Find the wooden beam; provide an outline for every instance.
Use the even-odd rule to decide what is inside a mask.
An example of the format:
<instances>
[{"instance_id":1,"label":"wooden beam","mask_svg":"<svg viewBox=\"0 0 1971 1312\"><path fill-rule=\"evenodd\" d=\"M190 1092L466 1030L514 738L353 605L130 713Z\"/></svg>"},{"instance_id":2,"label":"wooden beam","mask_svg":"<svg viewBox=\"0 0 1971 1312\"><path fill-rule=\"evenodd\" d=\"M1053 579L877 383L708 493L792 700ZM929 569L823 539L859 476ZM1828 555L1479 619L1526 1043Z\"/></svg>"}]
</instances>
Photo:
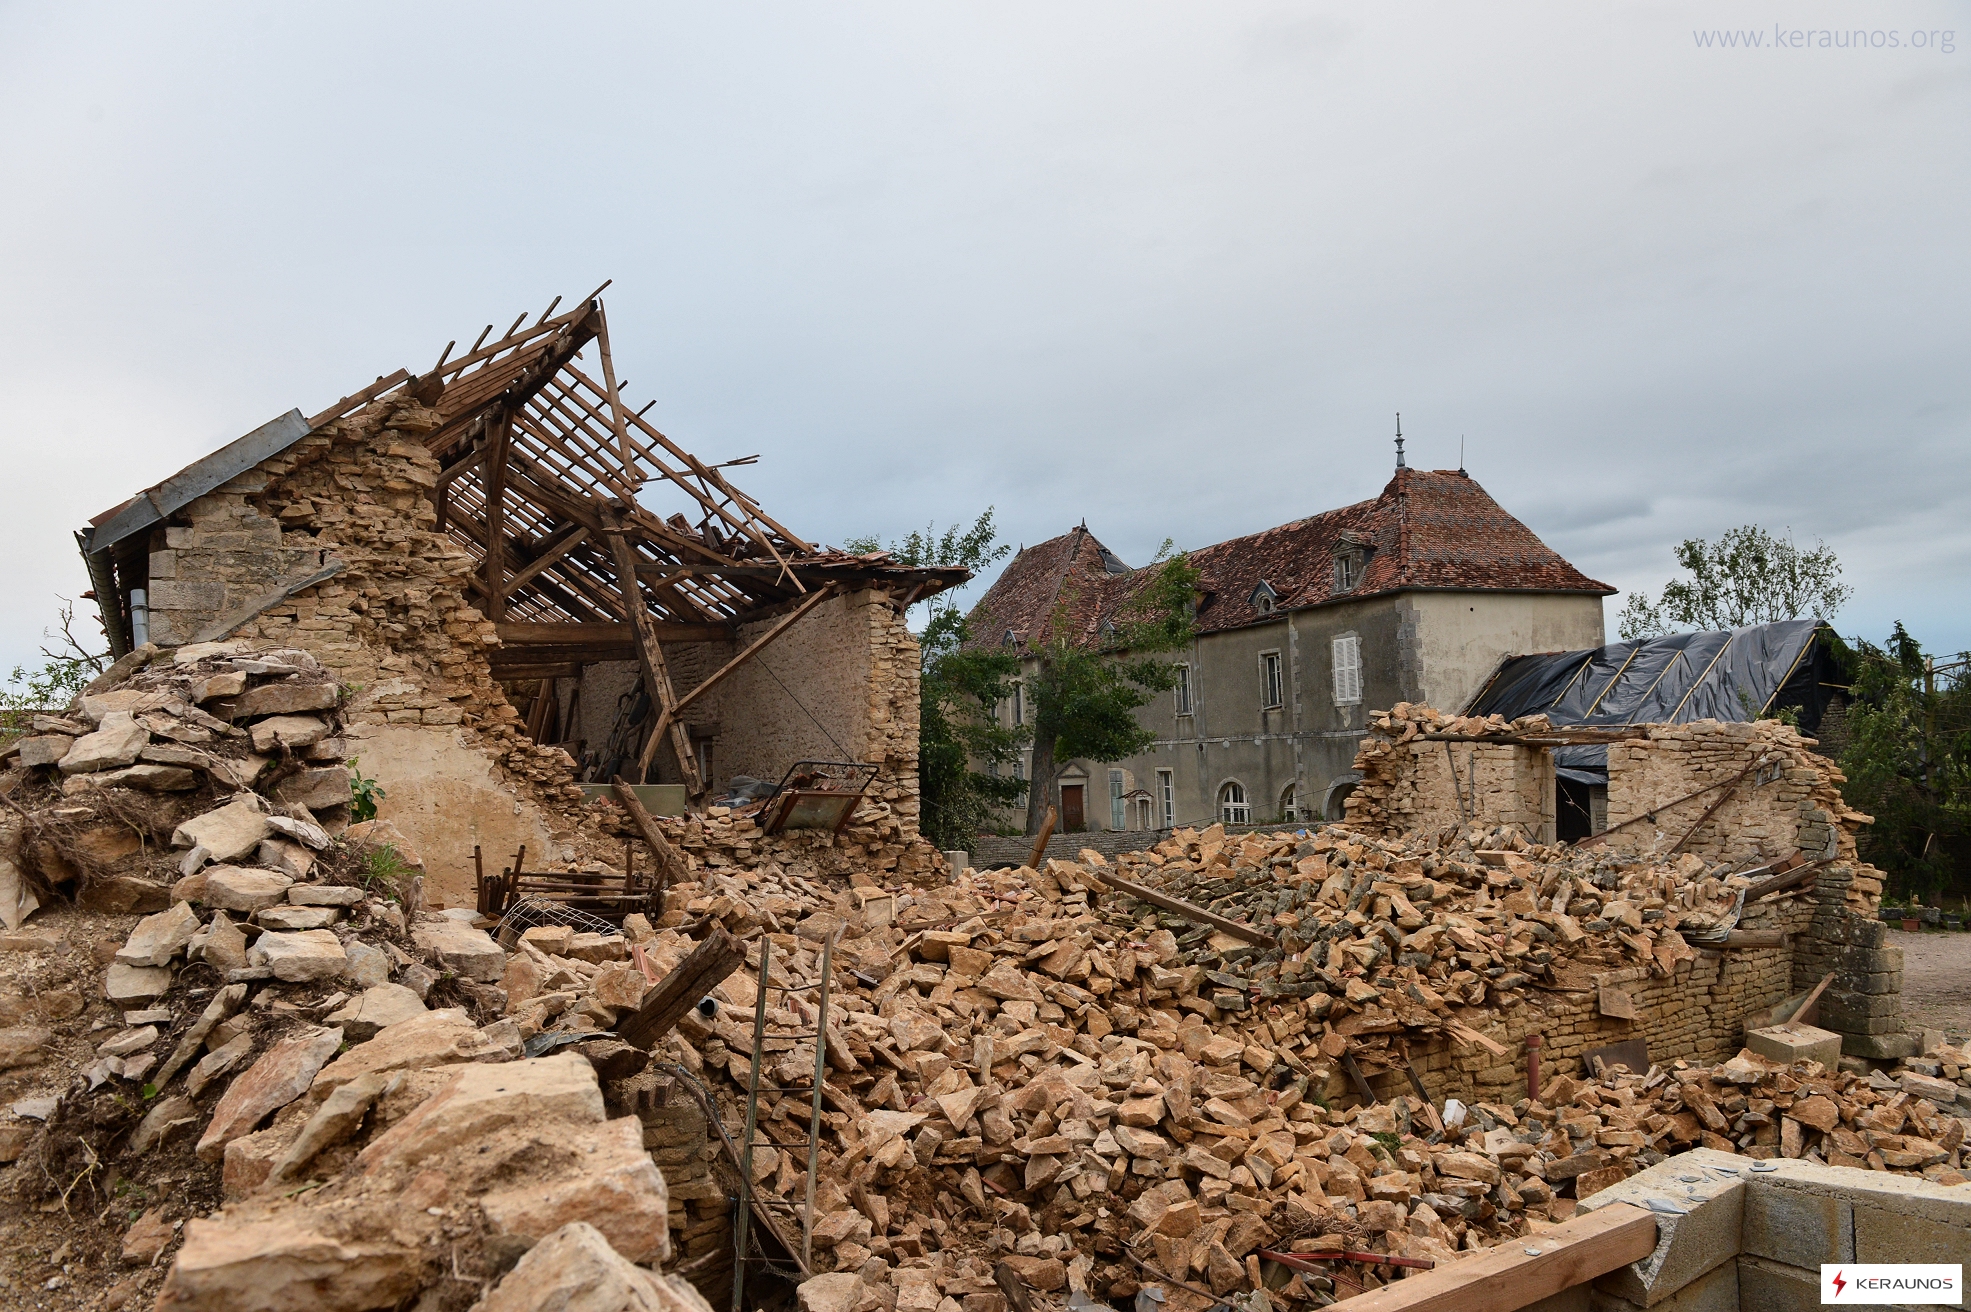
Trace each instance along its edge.
<instances>
[{"instance_id":1,"label":"wooden beam","mask_svg":"<svg viewBox=\"0 0 1971 1312\"><path fill-rule=\"evenodd\" d=\"M1250 925L1229 919L1177 898L1104 872L1098 872L1097 877L1107 886L1155 906L1171 911L1196 923L1212 927L1249 943L1270 949L1277 946L1277 939Z\"/></svg>"},{"instance_id":2,"label":"wooden beam","mask_svg":"<svg viewBox=\"0 0 1971 1312\"><path fill-rule=\"evenodd\" d=\"M579 546L587 539L589 531L580 525L572 525L550 544L529 564L513 576L508 585L508 594L512 595L537 575L557 562L566 554Z\"/></svg>"},{"instance_id":3,"label":"wooden beam","mask_svg":"<svg viewBox=\"0 0 1971 1312\"><path fill-rule=\"evenodd\" d=\"M706 785L700 777L685 728L673 718L676 695L656 631L635 574L635 553L614 510L605 502L596 503L617 569L617 581L621 598L636 629L636 649L647 693L659 711L659 724L670 718L671 738L688 794L693 800L703 797Z\"/></svg>"},{"instance_id":4,"label":"wooden beam","mask_svg":"<svg viewBox=\"0 0 1971 1312\"><path fill-rule=\"evenodd\" d=\"M689 868L681 853L665 837L633 791L621 778L613 781L613 792L651 850L657 871L657 886L653 901L653 914L660 918L664 912L668 888L671 884L688 882Z\"/></svg>"},{"instance_id":5,"label":"wooden beam","mask_svg":"<svg viewBox=\"0 0 1971 1312\"><path fill-rule=\"evenodd\" d=\"M315 429L342 416L352 410L364 404L410 378L408 371L400 368L389 375L378 379L368 387L342 398L326 410L312 417L307 421L310 429Z\"/></svg>"},{"instance_id":6,"label":"wooden beam","mask_svg":"<svg viewBox=\"0 0 1971 1312\"><path fill-rule=\"evenodd\" d=\"M1626 1203L1612 1203L1530 1236L1508 1242L1347 1300L1350 1312L1511 1312L1650 1256L1657 1244L1657 1224L1652 1212Z\"/></svg>"},{"instance_id":7,"label":"wooden beam","mask_svg":"<svg viewBox=\"0 0 1971 1312\"><path fill-rule=\"evenodd\" d=\"M532 663L508 666L494 664L491 673L496 681L521 681L535 679L579 678L583 671L583 663L570 662L547 664Z\"/></svg>"},{"instance_id":8,"label":"wooden beam","mask_svg":"<svg viewBox=\"0 0 1971 1312\"><path fill-rule=\"evenodd\" d=\"M634 644L636 636L635 626L627 623L581 622L545 622L525 623L509 622L498 625L497 631L503 643L517 646L604 643ZM649 623L658 640L666 642L727 641L733 638L733 627L722 624L681 624L653 620Z\"/></svg>"},{"instance_id":9,"label":"wooden beam","mask_svg":"<svg viewBox=\"0 0 1971 1312\"><path fill-rule=\"evenodd\" d=\"M644 481L629 440L623 409L612 360L605 310L598 304L599 325L597 342L606 389L609 417L618 446L618 453L627 483L625 494L633 494L636 488Z\"/></svg>"},{"instance_id":10,"label":"wooden beam","mask_svg":"<svg viewBox=\"0 0 1971 1312\"><path fill-rule=\"evenodd\" d=\"M643 998L636 1012L619 1024L616 1031L622 1042L648 1052L683 1016L746 961L745 946L715 921L705 939Z\"/></svg>"},{"instance_id":11,"label":"wooden beam","mask_svg":"<svg viewBox=\"0 0 1971 1312\"><path fill-rule=\"evenodd\" d=\"M813 593L791 612L661 714L654 731L640 753L638 766L640 778L647 770L654 757L659 736L668 730L670 722L695 700L763 649L805 615L833 594L831 589L824 588Z\"/></svg>"},{"instance_id":12,"label":"wooden beam","mask_svg":"<svg viewBox=\"0 0 1971 1312\"><path fill-rule=\"evenodd\" d=\"M486 452L483 463L485 550L483 565L487 618L497 623L503 619L507 593L505 511L506 473L511 431L511 409L503 407L495 416L486 440Z\"/></svg>"}]
</instances>

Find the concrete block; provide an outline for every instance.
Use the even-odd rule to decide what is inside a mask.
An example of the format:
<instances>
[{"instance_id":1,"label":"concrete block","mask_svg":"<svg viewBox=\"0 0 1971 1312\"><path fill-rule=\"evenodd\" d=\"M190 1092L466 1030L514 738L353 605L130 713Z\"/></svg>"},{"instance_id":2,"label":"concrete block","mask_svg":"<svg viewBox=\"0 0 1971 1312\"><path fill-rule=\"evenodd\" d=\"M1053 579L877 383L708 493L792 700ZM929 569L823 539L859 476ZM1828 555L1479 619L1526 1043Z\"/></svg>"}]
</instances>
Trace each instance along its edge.
<instances>
[{"instance_id":1,"label":"concrete block","mask_svg":"<svg viewBox=\"0 0 1971 1312\"><path fill-rule=\"evenodd\" d=\"M1600 1287L1599 1280L1590 1293L1589 1312L1627 1312L1648 1308L1653 1312L1737 1312L1739 1305L1738 1272L1728 1253L1717 1265L1659 1301L1646 1304L1633 1302L1610 1293Z\"/></svg>"},{"instance_id":2,"label":"concrete block","mask_svg":"<svg viewBox=\"0 0 1971 1312\"><path fill-rule=\"evenodd\" d=\"M1807 1025L1786 1024L1747 1031L1746 1046L1760 1056L1786 1063L1802 1060L1813 1060L1831 1069L1838 1063L1842 1047L1842 1035Z\"/></svg>"},{"instance_id":3,"label":"concrete block","mask_svg":"<svg viewBox=\"0 0 1971 1312\"><path fill-rule=\"evenodd\" d=\"M1842 1051L1844 1055L1864 1058L1889 1059L1919 1055L1920 1039L1916 1036L1899 1032L1878 1034L1848 1033L1843 1034Z\"/></svg>"},{"instance_id":4,"label":"concrete block","mask_svg":"<svg viewBox=\"0 0 1971 1312\"><path fill-rule=\"evenodd\" d=\"M1745 1201L1741 1252L1798 1267L1817 1269L1820 1262L1855 1261L1852 1208L1846 1199L1833 1195L1766 1186L1763 1180L1753 1179Z\"/></svg>"},{"instance_id":5,"label":"concrete block","mask_svg":"<svg viewBox=\"0 0 1971 1312\"><path fill-rule=\"evenodd\" d=\"M1646 1209L1651 1198L1668 1199L1687 1209L1685 1215L1658 1213L1658 1245L1648 1258L1604 1275L1594 1282L1597 1291L1648 1309L1662 1305L1740 1252L1747 1175L1753 1160L1708 1149L1697 1149L1664 1161L1583 1200L1580 1208L1587 1212L1620 1200Z\"/></svg>"},{"instance_id":6,"label":"concrete block","mask_svg":"<svg viewBox=\"0 0 1971 1312\"><path fill-rule=\"evenodd\" d=\"M1811 1258L1803 1264L1816 1268L1821 1261L1845 1260L1860 1262L1971 1262L1971 1185L1940 1185L1918 1177L1822 1165L1802 1160L1774 1159L1774 1170L1747 1177L1754 1194L1777 1191L1800 1197L1828 1198L1852 1212L1852 1250ZM1745 1249L1750 1252L1767 1216L1785 1216L1781 1224L1809 1225L1806 1213L1770 1199L1747 1199ZM1759 1245L1774 1254L1787 1251L1780 1237L1758 1238Z\"/></svg>"},{"instance_id":7,"label":"concrete block","mask_svg":"<svg viewBox=\"0 0 1971 1312\"><path fill-rule=\"evenodd\" d=\"M1751 1256L1742 1256L1736 1261L1738 1308L1741 1312L1801 1312L1821 1306L1818 1267L1811 1269L1794 1267Z\"/></svg>"},{"instance_id":8,"label":"concrete block","mask_svg":"<svg viewBox=\"0 0 1971 1312\"><path fill-rule=\"evenodd\" d=\"M1590 1289L1586 1283L1570 1287L1526 1307L1520 1312L1591 1312Z\"/></svg>"}]
</instances>

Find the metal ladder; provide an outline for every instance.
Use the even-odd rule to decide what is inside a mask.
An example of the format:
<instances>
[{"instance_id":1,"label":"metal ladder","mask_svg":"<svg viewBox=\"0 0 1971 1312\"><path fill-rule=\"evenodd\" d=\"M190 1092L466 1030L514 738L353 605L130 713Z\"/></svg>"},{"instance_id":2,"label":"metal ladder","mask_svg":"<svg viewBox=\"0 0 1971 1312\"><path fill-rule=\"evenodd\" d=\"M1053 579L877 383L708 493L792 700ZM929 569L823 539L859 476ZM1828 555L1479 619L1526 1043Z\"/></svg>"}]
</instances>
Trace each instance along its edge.
<instances>
[{"instance_id":1,"label":"metal ladder","mask_svg":"<svg viewBox=\"0 0 1971 1312\"><path fill-rule=\"evenodd\" d=\"M745 1132L741 1150L739 1198L734 1227L734 1266L732 1312L744 1312L744 1284L749 1260L773 1268L764 1253L753 1255L750 1225L754 1208L798 1210L801 1229L798 1278L810 1269L814 1197L816 1188L833 950L844 929L838 926L823 943L818 980L773 984L770 979L772 945L763 934L760 941L760 961L747 1096ZM815 1030L776 1038L815 1038L815 1069L812 1087L761 1085L768 993L800 993L819 986L819 1001ZM804 1201L798 1209L789 1200L756 1197L753 1182L754 1149L762 1144L783 1151L806 1147L807 1159ZM807 1140L785 1143L759 1138L758 1115L761 1093L790 1094L811 1093L810 1125Z\"/></svg>"}]
</instances>

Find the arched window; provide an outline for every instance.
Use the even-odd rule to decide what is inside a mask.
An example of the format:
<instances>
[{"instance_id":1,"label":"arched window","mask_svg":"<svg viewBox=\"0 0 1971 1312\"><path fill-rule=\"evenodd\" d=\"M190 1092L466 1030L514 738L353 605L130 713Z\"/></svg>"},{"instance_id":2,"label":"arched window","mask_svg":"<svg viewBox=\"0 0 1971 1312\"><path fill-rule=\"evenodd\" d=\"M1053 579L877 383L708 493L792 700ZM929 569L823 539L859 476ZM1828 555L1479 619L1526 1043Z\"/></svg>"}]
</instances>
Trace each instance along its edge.
<instances>
[{"instance_id":1,"label":"arched window","mask_svg":"<svg viewBox=\"0 0 1971 1312\"><path fill-rule=\"evenodd\" d=\"M1224 823L1240 824L1251 823L1251 805L1244 785L1236 781L1229 781L1219 790L1220 818Z\"/></svg>"},{"instance_id":2,"label":"arched window","mask_svg":"<svg viewBox=\"0 0 1971 1312\"><path fill-rule=\"evenodd\" d=\"M1290 784L1282 791L1279 801L1279 809L1281 820L1286 823L1296 823L1309 818L1304 813L1299 798L1299 787L1296 781Z\"/></svg>"},{"instance_id":3,"label":"arched window","mask_svg":"<svg viewBox=\"0 0 1971 1312\"><path fill-rule=\"evenodd\" d=\"M1348 780L1335 784L1330 790L1326 799L1326 820L1333 822L1345 821L1345 802L1356 786L1356 781Z\"/></svg>"}]
</instances>

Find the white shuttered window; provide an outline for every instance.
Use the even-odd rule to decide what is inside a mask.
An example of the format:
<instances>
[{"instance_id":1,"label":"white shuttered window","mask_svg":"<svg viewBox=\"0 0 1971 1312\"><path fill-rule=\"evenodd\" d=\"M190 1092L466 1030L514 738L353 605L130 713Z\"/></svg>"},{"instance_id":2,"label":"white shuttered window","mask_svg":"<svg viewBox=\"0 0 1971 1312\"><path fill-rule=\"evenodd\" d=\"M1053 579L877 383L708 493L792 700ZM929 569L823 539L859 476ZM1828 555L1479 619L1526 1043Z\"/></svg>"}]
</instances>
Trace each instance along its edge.
<instances>
[{"instance_id":1,"label":"white shuttered window","mask_svg":"<svg viewBox=\"0 0 1971 1312\"><path fill-rule=\"evenodd\" d=\"M1333 661L1334 699L1337 705L1359 704L1362 696L1359 635L1350 635L1336 638L1332 642Z\"/></svg>"}]
</instances>

